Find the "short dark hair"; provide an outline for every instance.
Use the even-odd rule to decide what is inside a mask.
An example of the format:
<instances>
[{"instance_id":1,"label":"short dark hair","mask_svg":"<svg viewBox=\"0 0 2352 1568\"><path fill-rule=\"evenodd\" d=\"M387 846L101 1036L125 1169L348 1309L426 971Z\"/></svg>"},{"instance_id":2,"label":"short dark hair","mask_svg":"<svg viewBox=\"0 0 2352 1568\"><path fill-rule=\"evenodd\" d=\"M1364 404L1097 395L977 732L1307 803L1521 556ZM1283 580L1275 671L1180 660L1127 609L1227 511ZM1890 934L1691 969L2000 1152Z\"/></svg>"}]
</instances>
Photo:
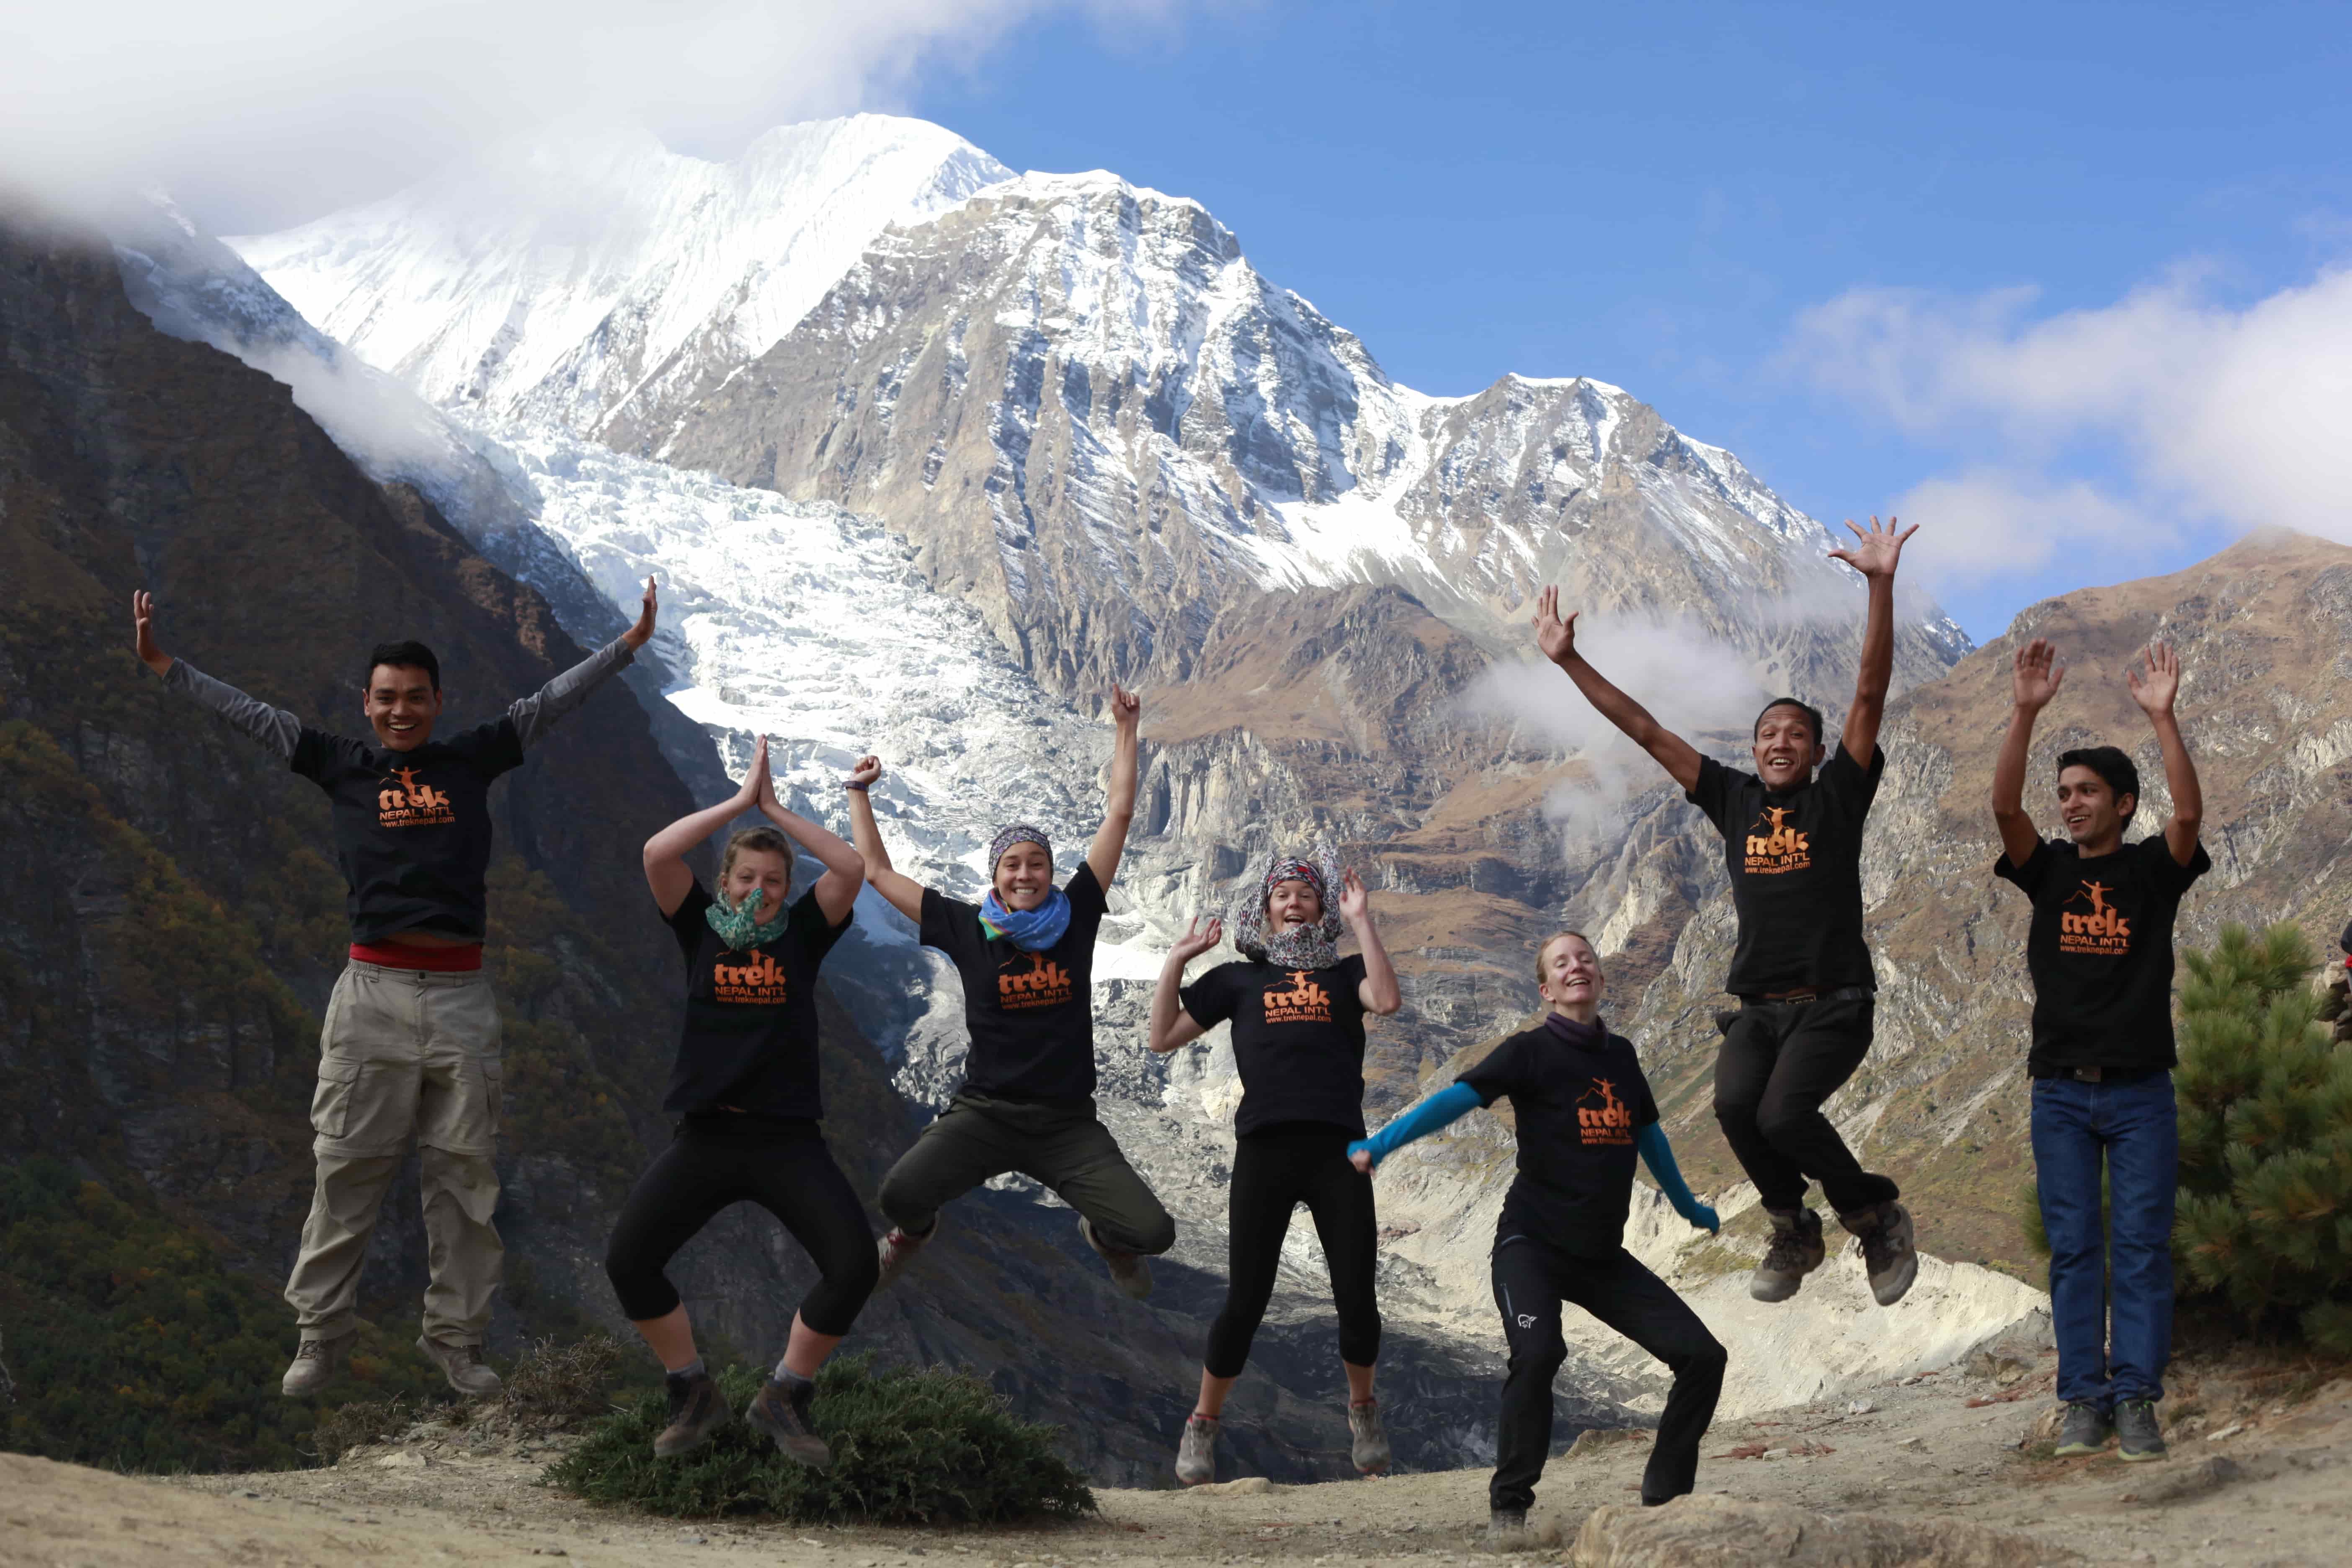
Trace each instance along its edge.
<instances>
[{"instance_id":1,"label":"short dark hair","mask_svg":"<svg viewBox=\"0 0 2352 1568\"><path fill-rule=\"evenodd\" d=\"M425 671L433 689L439 692L439 664L436 657L430 648L421 642L411 639L376 645L371 655L363 688L372 680L373 669L380 666L420 668Z\"/></svg>"},{"instance_id":2,"label":"short dark hair","mask_svg":"<svg viewBox=\"0 0 2352 1568\"><path fill-rule=\"evenodd\" d=\"M2057 770L2061 775L2069 766L2080 766L2090 770L2103 781L2117 799L2127 794L2134 797L2134 810L2121 813L2126 823L2136 811L2141 784L2135 763L2121 749L2109 745L2067 750L2057 758Z\"/></svg>"},{"instance_id":3,"label":"short dark hair","mask_svg":"<svg viewBox=\"0 0 2352 1568\"><path fill-rule=\"evenodd\" d=\"M1759 712L1751 728L1751 742L1760 730L1762 719L1776 708L1793 708L1801 712L1809 721L1814 744L1818 746L1825 745L1825 719L1820 710L1793 697L1782 696L1769 702Z\"/></svg>"}]
</instances>

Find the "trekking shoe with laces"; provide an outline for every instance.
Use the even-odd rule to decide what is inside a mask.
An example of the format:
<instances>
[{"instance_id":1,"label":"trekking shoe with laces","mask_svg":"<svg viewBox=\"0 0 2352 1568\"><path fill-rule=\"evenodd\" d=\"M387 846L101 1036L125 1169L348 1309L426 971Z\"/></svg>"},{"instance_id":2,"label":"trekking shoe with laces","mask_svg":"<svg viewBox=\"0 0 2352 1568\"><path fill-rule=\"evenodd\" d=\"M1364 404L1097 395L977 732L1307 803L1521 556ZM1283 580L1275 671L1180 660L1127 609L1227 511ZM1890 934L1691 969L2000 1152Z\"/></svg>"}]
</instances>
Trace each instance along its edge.
<instances>
[{"instance_id":1,"label":"trekking shoe with laces","mask_svg":"<svg viewBox=\"0 0 2352 1568\"><path fill-rule=\"evenodd\" d=\"M1489 1543L1504 1539L1523 1535L1527 1529L1527 1515L1524 1510L1498 1508L1491 1508L1486 1535Z\"/></svg>"},{"instance_id":2,"label":"trekking shoe with laces","mask_svg":"<svg viewBox=\"0 0 2352 1568\"><path fill-rule=\"evenodd\" d=\"M912 1235L895 1226L877 1241L879 1271L873 1291L877 1292L887 1288L906 1270L926 1245L938 1237L944 1216L936 1216L929 1231L920 1236Z\"/></svg>"},{"instance_id":3,"label":"trekking shoe with laces","mask_svg":"<svg viewBox=\"0 0 2352 1568\"><path fill-rule=\"evenodd\" d=\"M347 1362L356 1336L347 1332L331 1340L304 1339L281 1380L281 1392L288 1396L306 1396L323 1387Z\"/></svg>"},{"instance_id":4,"label":"trekking shoe with laces","mask_svg":"<svg viewBox=\"0 0 2352 1568\"><path fill-rule=\"evenodd\" d=\"M2114 1430L2106 1413L2091 1401L2081 1400L2069 1403L2053 1453L2058 1458L2081 1457L2102 1452Z\"/></svg>"},{"instance_id":5,"label":"trekking shoe with laces","mask_svg":"<svg viewBox=\"0 0 2352 1568\"><path fill-rule=\"evenodd\" d=\"M1875 1300L1882 1306L1891 1306L1899 1301L1916 1281L1917 1264L1912 1219L1904 1205L1890 1200L1853 1215L1840 1214L1841 1224L1860 1240L1866 1273Z\"/></svg>"},{"instance_id":6,"label":"trekking shoe with laces","mask_svg":"<svg viewBox=\"0 0 2352 1568\"><path fill-rule=\"evenodd\" d=\"M777 1447L786 1458L821 1471L828 1469L833 1460L828 1447L814 1431L808 1414L814 1384L803 1381L791 1390L772 1375L746 1412L746 1420L773 1439Z\"/></svg>"},{"instance_id":7,"label":"trekking shoe with laces","mask_svg":"<svg viewBox=\"0 0 2352 1568\"><path fill-rule=\"evenodd\" d=\"M2120 1401L2115 1408L2114 1420L2121 1458L2130 1463L2160 1459L2166 1457L2168 1449L2158 1424L2153 1401L2146 1399Z\"/></svg>"},{"instance_id":8,"label":"trekking shoe with laces","mask_svg":"<svg viewBox=\"0 0 2352 1568\"><path fill-rule=\"evenodd\" d=\"M453 1390L469 1398L497 1394L503 1384L496 1373L484 1363L481 1347L477 1344L447 1345L421 1335L415 1345L442 1373Z\"/></svg>"},{"instance_id":9,"label":"trekking shoe with laces","mask_svg":"<svg viewBox=\"0 0 2352 1568\"><path fill-rule=\"evenodd\" d=\"M1351 1437L1351 1461L1360 1474L1373 1474L1386 1469L1392 1461L1392 1451L1381 1419L1376 1399L1349 1405L1348 1416Z\"/></svg>"},{"instance_id":10,"label":"trekking shoe with laces","mask_svg":"<svg viewBox=\"0 0 2352 1568\"><path fill-rule=\"evenodd\" d=\"M1218 1419L1195 1413L1188 1418L1181 1435L1175 1468L1176 1477L1182 1485L1192 1488L1214 1479L1214 1446L1220 1425Z\"/></svg>"},{"instance_id":11,"label":"trekking shoe with laces","mask_svg":"<svg viewBox=\"0 0 2352 1568\"><path fill-rule=\"evenodd\" d=\"M655 1438L653 1446L656 1456L666 1458L686 1453L702 1445L713 1430L728 1419L732 1412L715 1380L706 1371L686 1375L673 1373L665 1375L668 1421L664 1430Z\"/></svg>"},{"instance_id":12,"label":"trekking shoe with laces","mask_svg":"<svg viewBox=\"0 0 2352 1568\"><path fill-rule=\"evenodd\" d=\"M1078 1222L1082 1236L1089 1247L1102 1258L1117 1288L1131 1299L1143 1300L1152 1294L1153 1281L1149 1266L1140 1255L1108 1246L1098 1238L1087 1219L1081 1214Z\"/></svg>"},{"instance_id":13,"label":"trekking shoe with laces","mask_svg":"<svg viewBox=\"0 0 2352 1568\"><path fill-rule=\"evenodd\" d=\"M1786 1300L1797 1293L1805 1276L1822 1266L1826 1255L1820 1216L1808 1207L1792 1210L1766 1210L1773 1230L1768 1250L1751 1276L1749 1289L1752 1298L1760 1301L1776 1302Z\"/></svg>"}]
</instances>

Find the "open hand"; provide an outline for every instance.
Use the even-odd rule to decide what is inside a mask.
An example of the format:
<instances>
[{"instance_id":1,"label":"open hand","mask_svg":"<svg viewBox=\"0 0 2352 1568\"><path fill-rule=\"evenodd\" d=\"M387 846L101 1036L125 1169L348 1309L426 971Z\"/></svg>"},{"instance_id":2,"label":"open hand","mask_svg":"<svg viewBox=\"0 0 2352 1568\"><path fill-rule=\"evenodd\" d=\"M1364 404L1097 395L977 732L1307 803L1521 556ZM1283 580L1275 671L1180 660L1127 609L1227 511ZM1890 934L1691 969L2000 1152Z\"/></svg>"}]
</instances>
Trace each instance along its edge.
<instances>
[{"instance_id":1,"label":"open hand","mask_svg":"<svg viewBox=\"0 0 2352 1568\"><path fill-rule=\"evenodd\" d=\"M772 783L770 775L767 738L763 735L758 739L751 760L740 792L740 798L754 805L772 797Z\"/></svg>"},{"instance_id":2,"label":"open hand","mask_svg":"<svg viewBox=\"0 0 2352 1568\"><path fill-rule=\"evenodd\" d=\"M1200 917L1194 917L1184 932L1173 945L1173 953L1186 962L1215 947L1223 939L1222 920L1212 915L1203 929Z\"/></svg>"},{"instance_id":3,"label":"open hand","mask_svg":"<svg viewBox=\"0 0 2352 1568\"><path fill-rule=\"evenodd\" d=\"M152 595L144 590L134 591L132 603L137 656L159 675L167 675L173 661L172 657L163 652L154 638L152 630L153 605Z\"/></svg>"},{"instance_id":4,"label":"open hand","mask_svg":"<svg viewBox=\"0 0 2352 1568\"><path fill-rule=\"evenodd\" d=\"M2016 650L2012 680L2014 706L2037 712L2055 696L2063 681L2064 668L2054 662L2054 647L2045 639L2036 638Z\"/></svg>"},{"instance_id":5,"label":"open hand","mask_svg":"<svg viewBox=\"0 0 2352 1568\"><path fill-rule=\"evenodd\" d=\"M1121 729L1132 729L1139 721L1139 696L1115 683L1111 689L1111 712L1116 725Z\"/></svg>"},{"instance_id":6,"label":"open hand","mask_svg":"<svg viewBox=\"0 0 2352 1568\"><path fill-rule=\"evenodd\" d=\"M2180 668L2177 653L2168 644L2151 641L2142 654L2143 664L2126 668L2126 682L2134 700L2152 718L2171 713L2180 680Z\"/></svg>"},{"instance_id":7,"label":"open hand","mask_svg":"<svg viewBox=\"0 0 2352 1568\"><path fill-rule=\"evenodd\" d=\"M1828 552L1830 558L1845 562L1867 578L1894 577L1903 545L1920 525L1898 531L1899 519L1890 516L1883 527L1874 515L1867 533L1847 520L1844 525L1854 534L1858 543L1851 549L1833 549Z\"/></svg>"},{"instance_id":8,"label":"open hand","mask_svg":"<svg viewBox=\"0 0 2352 1568\"><path fill-rule=\"evenodd\" d=\"M1555 586L1546 586L1539 594L1532 624L1539 647L1546 658L1556 664L1562 663L1574 654L1574 626L1578 613L1572 611L1563 621L1559 613L1559 589Z\"/></svg>"},{"instance_id":9,"label":"open hand","mask_svg":"<svg viewBox=\"0 0 2352 1568\"><path fill-rule=\"evenodd\" d=\"M623 639L633 650L641 649L654 634L657 613L657 595L655 578L649 575L641 600L640 616L635 624L623 634Z\"/></svg>"},{"instance_id":10,"label":"open hand","mask_svg":"<svg viewBox=\"0 0 2352 1568\"><path fill-rule=\"evenodd\" d=\"M877 755L868 754L860 758L854 765L846 782L860 788L868 788L883 777L884 770Z\"/></svg>"},{"instance_id":11,"label":"open hand","mask_svg":"<svg viewBox=\"0 0 2352 1568\"><path fill-rule=\"evenodd\" d=\"M1344 872L1339 901L1339 910L1351 927L1360 929L1369 913L1369 893L1357 870L1351 867Z\"/></svg>"}]
</instances>

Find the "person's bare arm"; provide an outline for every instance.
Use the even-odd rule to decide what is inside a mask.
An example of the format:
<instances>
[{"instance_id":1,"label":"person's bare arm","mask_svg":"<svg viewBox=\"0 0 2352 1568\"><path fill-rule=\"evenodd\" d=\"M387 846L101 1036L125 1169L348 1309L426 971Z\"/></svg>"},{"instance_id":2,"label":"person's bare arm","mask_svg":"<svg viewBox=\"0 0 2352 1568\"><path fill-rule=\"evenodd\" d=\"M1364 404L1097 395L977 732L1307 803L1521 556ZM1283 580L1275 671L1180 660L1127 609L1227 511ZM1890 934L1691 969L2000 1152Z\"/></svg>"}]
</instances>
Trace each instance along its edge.
<instances>
[{"instance_id":1,"label":"person's bare arm","mask_svg":"<svg viewBox=\"0 0 2352 1568\"><path fill-rule=\"evenodd\" d=\"M865 862L856 850L829 830L782 806L774 792L772 777L764 765L764 739L761 743L761 786L757 802L759 810L797 845L810 853L824 868L813 889L820 910L829 926L838 926L848 914L865 880Z\"/></svg>"},{"instance_id":2,"label":"person's bare arm","mask_svg":"<svg viewBox=\"0 0 2352 1568\"><path fill-rule=\"evenodd\" d=\"M2032 734L2040 713L2063 685L2064 668L2055 665L2053 647L2045 639L2036 638L2018 649L2013 659L2012 686L2013 706L2009 728L1996 762L1991 790L1991 806L2010 866L2022 868L2040 844L2040 837L2021 802Z\"/></svg>"},{"instance_id":3,"label":"person's bare arm","mask_svg":"<svg viewBox=\"0 0 2352 1568\"><path fill-rule=\"evenodd\" d=\"M1868 533L1847 521L1858 542L1853 548L1830 551L1830 557L1853 566L1867 579L1868 603L1855 694L1842 728L1841 743L1848 755L1866 772L1873 763L1891 680L1894 641L1894 582L1902 547L1919 525L1897 531L1898 519L1890 517L1883 527L1874 515Z\"/></svg>"},{"instance_id":4,"label":"person's bare arm","mask_svg":"<svg viewBox=\"0 0 2352 1568\"><path fill-rule=\"evenodd\" d=\"M1685 793L1696 787L1701 765L1701 755L1684 739L1658 723L1643 706L1605 679L1574 647L1575 612L1561 619L1558 608L1558 588L1549 585L1540 592L1533 626L1544 656L1568 674L1588 703L1655 760Z\"/></svg>"},{"instance_id":5,"label":"person's bare arm","mask_svg":"<svg viewBox=\"0 0 2352 1568\"><path fill-rule=\"evenodd\" d=\"M153 630L154 606L152 595L144 590L134 592L132 605L136 652L141 660L173 689L182 691L225 718L234 727L280 757L290 760L295 754L301 729L299 719L289 711L268 705L208 676L160 649Z\"/></svg>"},{"instance_id":6,"label":"person's bare arm","mask_svg":"<svg viewBox=\"0 0 2352 1568\"><path fill-rule=\"evenodd\" d=\"M751 768L737 794L726 801L682 817L656 833L645 843L642 857L647 885L665 918L675 913L694 884L693 874L684 857L730 821L755 806L768 777L767 745L764 736L758 742Z\"/></svg>"},{"instance_id":7,"label":"person's bare arm","mask_svg":"<svg viewBox=\"0 0 2352 1568\"><path fill-rule=\"evenodd\" d=\"M882 840L867 791L884 774L877 757L869 754L856 763L847 782L848 807L856 851L862 860L865 879L898 911L920 926L924 889L919 883L896 870Z\"/></svg>"},{"instance_id":8,"label":"person's bare arm","mask_svg":"<svg viewBox=\"0 0 2352 1568\"><path fill-rule=\"evenodd\" d=\"M2137 666L2127 670L2126 680L2132 696L2149 718L2163 753L2168 786L2173 801L2173 815L2164 830L2168 847L2179 865L2189 866L2197 852L2202 809L2200 782L2173 713L2180 679L2180 668L2177 653L2169 645L2151 642L2143 654L2146 674Z\"/></svg>"},{"instance_id":9,"label":"person's bare arm","mask_svg":"<svg viewBox=\"0 0 2352 1568\"><path fill-rule=\"evenodd\" d=\"M1387 1017L1402 1008L1402 987L1370 910L1368 890L1355 869L1346 870L1339 897L1339 909L1360 942L1366 974L1358 986L1360 1003L1367 1012Z\"/></svg>"},{"instance_id":10,"label":"person's bare arm","mask_svg":"<svg viewBox=\"0 0 2352 1568\"><path fill-rule=\"evenodd\" d=\"M1116 684L1112 689L1112 706L1116 732L1105 818L1088 850L1087 859L1099 886L1108 890L1117 872L1132 820L1138 788L1139 699Z\"/></svg>"},{"instance_id":11,"label":"person's bare arm","mask_svg":"<svg viewBox=\"0 0 2352 1568\"><path fill-rule=\"evenodd\" d=\"M1211 916L1204 931L1196 916L1171 949L1157 981L1150 1015L1148 1045L1154 1053L1166 1054L1201 1037L1206 1032L1182 1007L1181 994L1184 970L1191 959L1215 947L1223 936L1221 920Z\"/></svg>"}]
</instances>

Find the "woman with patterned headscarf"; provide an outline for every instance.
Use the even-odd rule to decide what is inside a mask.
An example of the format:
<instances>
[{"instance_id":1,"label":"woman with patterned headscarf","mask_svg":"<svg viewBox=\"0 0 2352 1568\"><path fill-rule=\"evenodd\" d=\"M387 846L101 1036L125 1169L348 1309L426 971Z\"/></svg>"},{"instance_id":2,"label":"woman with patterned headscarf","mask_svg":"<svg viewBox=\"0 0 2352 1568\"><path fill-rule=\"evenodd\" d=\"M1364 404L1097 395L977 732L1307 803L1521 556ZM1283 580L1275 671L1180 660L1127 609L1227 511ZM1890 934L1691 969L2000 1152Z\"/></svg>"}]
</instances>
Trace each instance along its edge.
<instances>
[{"instance_id":1,"label":"woman with patterned headscarf","mask_svg":"<svg viewBox=\"0 0 2352 1568\"><path fill-rule=\"evenodd\" d=\"M879 1242L881 1286L889 1285L936 1234L941 1205L998 1175L1015 1171L1034 1178L1078 1211L1080 1230L1124 1293L1140 1300L1153 1288L1146 1258L1173 1246L1175 1223L1096 1116L1091 971L1095 942L1132 816L1137 792L1139 700L1115 685L1112 703L1116 734L1106 816L1083 861L1064 888L1055 888L1053 850L1044 831L1022 822L1003 827L989 847L990 889L979 905L958 900L896 871L884 847L867 791L883 774L878 758L862 758L847 782L853 835L872 887L919 927L921 943L942 951L961 973L971 1042L964 1082L948 1107L885 1176L878 1202L894 1226Z\"/></svg>"},{"instance_id":2,"label":"woman with patterned headscarf","mask_svg":"<svg viewBox=\"0 0 2352 1568\"><path fill-rule=\"evenodd\" d=\"M1230 1018L1234 1058L1244 1092L1236 1113L1237 1142L1229 1191L1229 1287L1225 1305L1210 1331L1196 1408L1181 1436L1175 1474L1187 1486L1213 1480L1215 1442L1224 1400L1241 1373L1271 1295L1293 1209L1303 1201L1310 1210L1328 1266L1339 1324L1339 1346L1349 1389L1352 1459L1361 1473L1385 1469L1391 1457L1372 1390L1381 1325L1374 1297L1376 1225L1370 1180L1349 1163L1348 1145L1365 1135L1361 1110L1365 1014L1391 1015L1402 1004L1401 987L1370 913L1368 890L1353 870L1339 878L1329 861L1277 857L1234 913L1234 943L1244 960L1218 965L1189 987L1181 984L1185 964L1221 941L1223 921L1193 922L1163 965L1153 1001L1150 1043L1155 1052L1171 1052ZM1337 952L1344 916L1362 952L1343 959Z\"/></svg>"}]
</instances>

